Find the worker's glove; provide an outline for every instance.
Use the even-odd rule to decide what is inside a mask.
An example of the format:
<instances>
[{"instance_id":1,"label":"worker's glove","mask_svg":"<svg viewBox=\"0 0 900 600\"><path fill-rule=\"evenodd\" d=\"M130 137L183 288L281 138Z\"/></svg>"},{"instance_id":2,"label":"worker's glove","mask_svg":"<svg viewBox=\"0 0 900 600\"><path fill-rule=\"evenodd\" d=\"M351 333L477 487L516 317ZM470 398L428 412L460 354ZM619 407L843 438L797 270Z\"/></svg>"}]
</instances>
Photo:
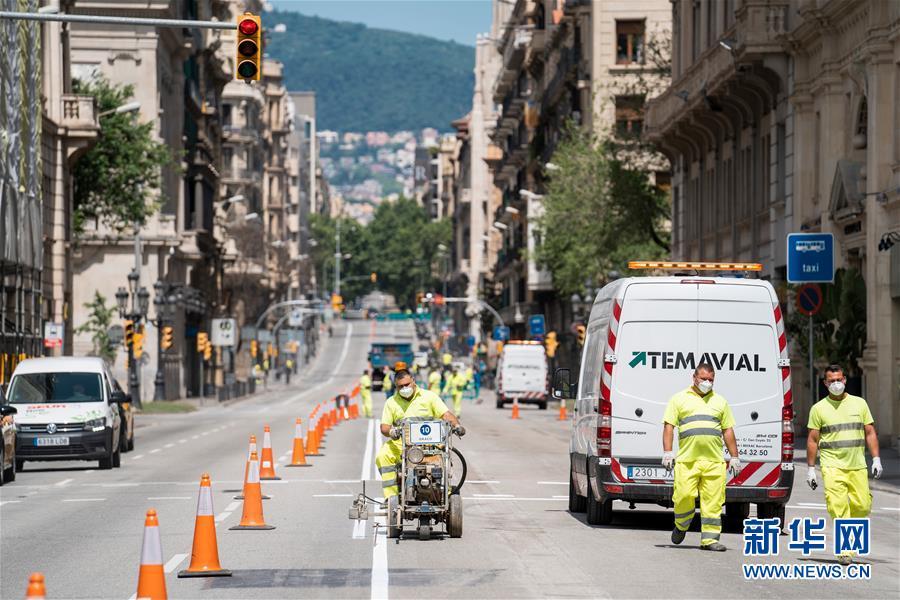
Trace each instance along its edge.
<instances>
[{"instance_id":1,"label":"worker's glove","mask_svg":"<svg viewBox=\"0 0 900 600\"><path fill-rule=\"evenodd\" d=\"M743 469L743 465L738 457L732 457L729 461L728 466L728 470L731 471L733 477L737 476L741 471Z\"/></svg>"},{"instance_id":2,"label":"worker's glove","mask_svg":"<svg viewBox=\"0 0 900 600\"><path fill-rule=\"evenodd\" d=\"M461 425L455 426L452 431L455 434L460 437L462 437L466 434L466 430L464 426Z\"/></svg>"},{"instance_id":3,"label":"worker's glove","mask_svg":"<svg viewBox=\"0 0 900 600\"><path fill-rule=\"evenodd\" d=\"M815 465L808 467L807 482L809 486L814 491L818 486L816 471Z\"/></svg>"},{"instance_id":4,"label":"worker's glove","mask_svg":"<svg viewBox=\"0 0 900 600\"><path fill-rule=\"evenodd\" d=\"M402 434L402 429L398 427L392 427L390 430L389 434L392 439L396 440L400 439L400 438Z\"/></svg>"},{"instance_id":5,"label":"worker's glove","mask_svg":"<svg viewBox=\"0 0 900 600\"><path fill-rule=\"evenodd\" d=\"M668 471L672 471L674 466L674 453L671 451L667 451L663 453L662 462L662 466Z\"/></svg>"},{"instance_id":6,"label":"worker's glove","mask_svg":"<svg viewBox=\"0 0 900 600\"><path fill-rule=\"evenodd\" d=\"M883 473L883 469L880 457L873 457L872 463L872 467L871 471L874 478L879 480Z\"/></svg>"}]
</instances>

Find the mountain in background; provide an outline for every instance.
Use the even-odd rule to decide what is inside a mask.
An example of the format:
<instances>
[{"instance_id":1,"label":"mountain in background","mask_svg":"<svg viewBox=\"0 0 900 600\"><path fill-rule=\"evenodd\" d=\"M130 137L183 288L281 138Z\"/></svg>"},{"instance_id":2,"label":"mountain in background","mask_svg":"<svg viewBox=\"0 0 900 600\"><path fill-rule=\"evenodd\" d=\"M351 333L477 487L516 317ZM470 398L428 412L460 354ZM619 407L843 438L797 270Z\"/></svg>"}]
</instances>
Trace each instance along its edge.
<instances>
[{"instance_id":1,"label":"mountain in background","mask_svg":"<svg viewBox=\"0 0 900 600\"><path fill-rule=\"evenodd\" d=\"M426 127L434 127L442 131L450 131L450 122L464 115L470 110L473 86L474 48L419 35L369 28L359 24L329 20L289 11L275 11L266 14L268 55L283 62L285 84L290 91L313 90L317 95L317 128L344 131L378 131L417 130ZM274 25L284 23L285 32L274 32Z\"/></svg>"}]
</instances>

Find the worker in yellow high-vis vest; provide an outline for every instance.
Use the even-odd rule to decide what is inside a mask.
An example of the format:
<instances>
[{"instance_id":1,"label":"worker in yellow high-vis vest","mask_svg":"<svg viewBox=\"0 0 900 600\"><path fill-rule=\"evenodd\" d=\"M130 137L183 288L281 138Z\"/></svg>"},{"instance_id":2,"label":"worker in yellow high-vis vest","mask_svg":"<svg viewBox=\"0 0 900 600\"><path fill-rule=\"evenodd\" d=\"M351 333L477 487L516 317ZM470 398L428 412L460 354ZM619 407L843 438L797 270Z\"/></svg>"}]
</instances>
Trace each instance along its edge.
<instances>
[{"instance_id":1,"label":"worker in yellow high-vis vest","mask_svg":"<svg viewBox=\"0 0 900 600\"><path fill-rule=\"evenodd\" d=\"M712 390L715 377L714 367L707 363L701 363L694 369L692 386L670 398L664 414L663 451L662 465L668 470L674 470L673 500L675 525L670 538L674 544L680 544L684 539L695 513L696 500L699 492L701 517L701 550L722 552L727 549L720 541L722 508L725 500L726 473L728 469L735 475L742 470L733 429L735 421L727 401ZM679 448L677 458L672 452L675 427L679 433ZM731 456L727 469L722 452L723 440Z\"/></svg>"},{"instance_id":2,"label":"worker in yellow high-vis vest","mask_svg":"<svg viewBox=\"0 0 900 600\"><path fill-rule=\"evenodd\" d=\"M360 394L363 409L363 413L366 418L371 418L372 414L372 398L371 393L372 385L372 381L368 373L368 370L364 370L359 382Z\"/></svg>"},{"instance_id":3,"label":"worker in yellow high-vis vest","mask_svg":"<svg viewBox=\"0 0 900 600\"><path fill-rule=\"evenodd\" d=\"M873 418L866 402L863 398L845 392L846 378L841 365L833 364L825 369L824 379L829 395L815 404L810 411L808 423L807 456L808 470L807 483L814 491L818 484L815 465L817 451L822 471L827 512L833 518L865 518L871 512L872 498L869 488L865 452L866 445L873 457L871 472L876 479L881 477L883 470L879 454L879 447ZM839 562L846 565L852 563L853 553L845 550L839 557Z\"/></svg>"},{"instance_id":4,"label":"worker in yellow high-vis vest","mask_svg":"<svg viewBox=\"0 0 900 600\"><path fill-rule=\"evenodd\" d=\"M432 368L429 373L428 380L428 390L436 394L440 395L441 391L441 372L436 368Z\"/></svg>"}]
</instances>

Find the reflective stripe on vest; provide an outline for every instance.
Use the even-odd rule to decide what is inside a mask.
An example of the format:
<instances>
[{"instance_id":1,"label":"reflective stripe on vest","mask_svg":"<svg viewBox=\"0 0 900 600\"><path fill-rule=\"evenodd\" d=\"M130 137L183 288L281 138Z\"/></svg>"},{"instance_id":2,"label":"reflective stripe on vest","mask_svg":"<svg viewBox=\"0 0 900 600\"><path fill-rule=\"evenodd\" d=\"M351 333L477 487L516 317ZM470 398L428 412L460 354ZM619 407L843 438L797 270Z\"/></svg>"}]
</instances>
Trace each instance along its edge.
<instances>
[{"instance_id":1,"label":"reflective stripe on vest","mask_svg":"<svg viewBox=\"0 0 900 600\"><path fill-rule=\"evenodd\" d=\"M720 423L720 418L710 415L697 414L697 415L688 416L680 420L678 424L679 427L692 422L703 421L711 422Z\"/></svg>"},{"instance_id":2,"label":"reflective stripe on vest","mask_svg":"<svg viewBox=\"0 0 900 600\"><path fill-rule=\"evenodd\" d=\"M862 422L854 422L852 423L843 423L823 426L820 430L820 434L824 434L835 433L843 431L851 431L855 430L864 431L864 426Z\"/></svg>"},{"instance_id":3,"label":"reflective stripe on vest","mask_svg":"<svg viewBox=\"0 0 900 600\"><path fill-rule=\"evenodd\" d=\"M697 428L695 429L690 429L686 431L679 431L679 439L682 439L693 436L704 435L720 437L722 436L722 432L720 429L708 428Z\"/></svg>"},{"instance_id":4,"label":"reflective stripe on vest","mask_svg":"<svg viewBox=\"0 0 900 600\"><path fill-rule=\"evenodd\" d=\"M820 442L819 447L821 449L852 448L851 447L865 447L865 441L862 437L858 439L848 440L826 441Z\"/></svg>"}]
</instances>

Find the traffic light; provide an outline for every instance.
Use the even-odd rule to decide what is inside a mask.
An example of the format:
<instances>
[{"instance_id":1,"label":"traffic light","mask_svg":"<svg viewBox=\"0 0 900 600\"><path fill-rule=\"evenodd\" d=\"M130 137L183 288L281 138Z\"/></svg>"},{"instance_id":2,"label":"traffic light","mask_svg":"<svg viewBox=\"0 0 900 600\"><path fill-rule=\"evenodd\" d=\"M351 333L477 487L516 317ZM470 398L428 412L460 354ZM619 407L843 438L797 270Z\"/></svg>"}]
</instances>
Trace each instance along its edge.
<instances>
[{"instance_id":1,"label":"traffic light","mask_svg":"<svg viewBox=\"0 0 900 600\"><path fill-rule=\"evenodd\" d=\"M376 272L372 272L370 275L370 280L373 284L377 282L377 274Z\"/></svg>"},{"instance_id":2,"label":"traffic light","mask_svg":"<svg viewBox=\"0 0 900 600\"><path fill-rule=\"evenodd\" d=\"M255 340L251 340L250 345L250 353L251 357L255 359L257 357L258 353L258 342Z\"/></svg>"},{"instance_id":3,"label":"traffic light","mask_svg":"<svg viewBox=\"0 0 900 600\"><path fill-rule=\"evenodd\" d=\"M549 358L554 358L559 343L557 339L557 335L555 331L550 331L546 334L545 343L546 353Z\"/></svg>"},{"instance_id":4,"label":"traffic light","mask_svg":"<svg viewBox=\"0 0 900 600\"><path fill-rule=\"evenodd\" d=\"M343 304L343 300L341 295L336 294L332 294L331 302L333 310L336 312L340 312Z\"/></svg>"},{"instance_id":5,"label":"traffic light","mask_svg":"<svg viewBox=\"0 0 900 600\"><path fill-rule=\"evenodd\" d=\"M237 18L237 36L235 70L235 78L247 81L258 81L260 78L262 62L261 39L262 30L260 17L247 12Z\"/></svg>"},{"instance_id":6,"label":"traffic light","mask_svg":"<svg viewBox=\"0 0 900 600\"><path fill-rule=\"evenodd\" d=\"M204 360L208 361L211 359L212 355L212 345L207 340L207 343L204 348L203 353Z\"/></svg>"},{"instance_id":7,"label":"traffic light","mask_svg":"<svg viewBox=\"0 0 900 600\"><path fill-rule=\"evenodd\" d=\"M578 325L576 328L577 339L579 346L584 346L585 341L586 329L585 325Z\"/></svg>"},{"instance_id":8,"label":"traffic light","mask_svg":"<svg viewBox=\"0 0 900 600\"><path fill-rule=\"evenodd\" d=\"M422 292L417 292L416 295L416 304L418 305L422 305L424 300L424 293Z\"/></svg>"},{"instance_id":9,"label":"traffic light","mask_svg":"<svg viewBox=\"0 0 900 600\"><path fill-rule=\"evenodd\" d=\"M167 350L172 347L174 343L173 334L173 326L164 326L162 333L162 350Z\"/></svg>"},{"instance_id":10,"label":"traffic light","mask_svg":"<svg viewBox=\"0 0 900 600\"><path fill-rule=\"evenodd\" d=\"M196 351L199 353L203 353L205 350L208 343L208 334L205 332L198 332L196 342Z\"/></svg>"},{"instance_id":11,"label":"traffic light","mask_svg":"<svg viewBox=\"0 0 900 600\"><path fill-rule=\"evenodd\" d=\"M132 346L134 333L134 325L132 320L126 320L124 323L124 335L123 340L126 347L127 348Z\"/></svg>"},{"instance_id":12,"label":"traffic light","mask_svg":"<svg viewBox=\"0 0 900 600\"><path fill-rule=\"evenodd\" d=\"M144 333L144 325L140 324L137 329L133 334L133 342L134 346L133 350L134 358L137 359L141 358L143 349Z\"/></svg>"}]
</instances>

